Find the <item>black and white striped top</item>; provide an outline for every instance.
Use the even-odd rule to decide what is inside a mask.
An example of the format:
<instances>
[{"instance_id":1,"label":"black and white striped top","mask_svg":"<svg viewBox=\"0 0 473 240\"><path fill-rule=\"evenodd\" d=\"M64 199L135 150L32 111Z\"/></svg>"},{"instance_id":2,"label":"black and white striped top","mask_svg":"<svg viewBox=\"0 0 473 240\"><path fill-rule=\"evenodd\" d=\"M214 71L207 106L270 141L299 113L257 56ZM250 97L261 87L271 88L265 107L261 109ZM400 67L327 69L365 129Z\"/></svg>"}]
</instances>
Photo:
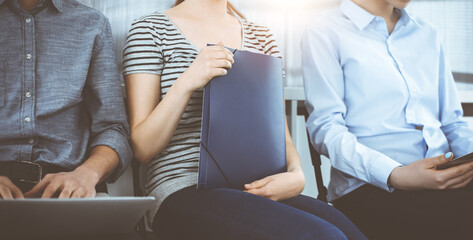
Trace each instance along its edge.
<instances>
[{"instance_id":1,"label":"black and white striped top","mask_svg":"<svg viewBox=\"0 0 473 240\"><path fill-rule=\"evenodd\" d=\"M124 75L136 73L148 73L161 75L161 86L160 99L162 99L177 78L187 69L197 56L198 51L177 28L171 20L163 13L153 13L135 20L131 27L124 50ZM154 207L148 214L149 220L153 219L155 213L164 199L171 194L183 188L197 184L197 179L200 143L203 91L199 90L193 94L180 120L174 135L165 149L151 160L148 166L147 177L145 186L147 194L155 196L158 200ZM268 28L245 21L241 21L243 32L243 40L241 49L248 51L281 57L273 36Z\"/></svg>"}]
</instances>

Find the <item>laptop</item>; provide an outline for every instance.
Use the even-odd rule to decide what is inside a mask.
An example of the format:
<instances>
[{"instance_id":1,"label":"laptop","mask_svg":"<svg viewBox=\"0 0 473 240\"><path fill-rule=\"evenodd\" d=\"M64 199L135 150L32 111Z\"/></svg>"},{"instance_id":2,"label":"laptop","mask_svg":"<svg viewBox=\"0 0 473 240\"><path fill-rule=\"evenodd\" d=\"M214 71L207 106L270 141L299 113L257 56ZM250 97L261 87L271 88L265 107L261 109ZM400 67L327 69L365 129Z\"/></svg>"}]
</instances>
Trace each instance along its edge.
<instances>
[{"instance_id":1,"label":"laptop","mask_svg":"<svg viewBox=\"0 0 473 240\"><path fill-rule=\"evenodd\" d=\"M33 236L80 236L130 233L136 230L136 225L145 213L155 201L154 197L99 197L95 198L73 199L32 199L0 200L0 230L1 236L14 236L18 237Z\"/></svg>"}]
</instances>

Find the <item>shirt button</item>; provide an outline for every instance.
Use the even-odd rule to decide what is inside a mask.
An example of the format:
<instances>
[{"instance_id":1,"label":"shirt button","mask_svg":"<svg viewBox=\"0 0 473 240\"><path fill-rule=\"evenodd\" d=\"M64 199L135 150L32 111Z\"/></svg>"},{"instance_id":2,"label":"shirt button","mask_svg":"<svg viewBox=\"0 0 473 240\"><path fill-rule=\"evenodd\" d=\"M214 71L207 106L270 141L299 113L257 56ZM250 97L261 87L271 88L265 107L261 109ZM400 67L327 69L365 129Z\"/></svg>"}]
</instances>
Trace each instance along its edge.
<instances>
[{"instance_id":1,"label":"shirt button","mask_svg":"<svg viewBox=\"0 0 473 240\"><path fill-rule=\"evenodd\" d=\"M26 23L30 23L31 22L31 18L27 17L29 18L26 18L25 22L26 20Z\"/></svg>"},{"instance_id":2,"label":"shirt button","mask_svg":"<svg viewBox=\"0 0 473 240\"><path fill-rule=\"evenodd\" d=\"M23 120L27 123L29 123L31 121L30 117L27 117Z\"/></svg>"},{"instance_id":3,"label":"shirt button","mask_svg":"<svg viewBox=\"0 0 473 240\"><path fill-rule=\"evenodd\" d=\"M27 91L29 92L25 92L27 93L25 94L27 98L31 97L32 96L31 92Z\"/></svg>"},{"instance_id":4,"label":"shirt button","mask_svg":"<svg viewBox=\"0 0 473 240\"><path fill-rule=\"evenodd\" d=\"M33 144L34 143L34 139L32 138L31 137L28 141L29 144Z\"/></svg>"},{"instance_id":5,"label":"shirt button","mask_svg":"<svg viewBox=\"0 0 473 240\"><path fill-rule=\"evenodd\" d=\"M29 60L32 58L32 55L28 53L27 55L26 53L26 59Z\"/></svg>"}]
</instances>

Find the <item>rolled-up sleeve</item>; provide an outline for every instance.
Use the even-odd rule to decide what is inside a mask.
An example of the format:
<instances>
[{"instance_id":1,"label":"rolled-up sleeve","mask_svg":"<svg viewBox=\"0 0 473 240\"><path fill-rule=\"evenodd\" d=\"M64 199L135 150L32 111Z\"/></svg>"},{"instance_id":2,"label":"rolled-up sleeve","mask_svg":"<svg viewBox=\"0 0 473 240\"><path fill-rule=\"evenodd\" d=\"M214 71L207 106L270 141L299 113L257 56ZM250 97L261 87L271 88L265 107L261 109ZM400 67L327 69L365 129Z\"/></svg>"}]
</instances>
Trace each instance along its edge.
<instances>
[{"instance_id":1,"label":"rolled-up sleeve","mask_svg":"<svg viewBox=\"0 0 473 240\"><path fill-rule=\"evenodd\" d=\"M108 20L104 19L102 34L96 39L92 57L85 90L87 107L91 120L89 146L89 151L96 146L107 146L114 150L119 156L119 165L115 171L108 177L107 182L113 182L123 173L128 166L133 156L131 148L129 144L129 126L127 122L126 113L120 84L110 24Z\"/></svg>"},{"instance_id":2,"label":"rolled-up sleeve","mask_svg":"<svg viewBox=\"0 0 473 240\"><path fill-rule=\"evenodd\" d=\"M320 29L315 25L311 25L306 31L302 39L302 70L306 100L306 107L309 113L307 124L311 142L319 152L330 158L332 166L338 170L388 191L393 191L387 186L387 181L393 169L402 165L393 159L358 142L357 137L347 129L345 119L347 108L344 99L345 90L344 75L339 59L336 45L337 37L331 37L330 32L324 29Z\"/></svg>"}]
</instances>

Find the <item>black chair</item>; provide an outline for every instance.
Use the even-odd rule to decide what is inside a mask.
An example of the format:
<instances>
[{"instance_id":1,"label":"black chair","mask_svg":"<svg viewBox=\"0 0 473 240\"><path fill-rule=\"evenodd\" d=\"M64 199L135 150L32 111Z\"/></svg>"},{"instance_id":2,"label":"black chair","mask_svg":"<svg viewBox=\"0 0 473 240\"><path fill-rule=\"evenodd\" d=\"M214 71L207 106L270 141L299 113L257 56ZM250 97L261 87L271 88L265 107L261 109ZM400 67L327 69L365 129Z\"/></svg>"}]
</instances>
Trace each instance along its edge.
<instances>
[{"instance_id":1,"label":"black chair","mask_svg":"<svg viewBox=\"0 0 473 240\"><path fill-rule=\"evenodd\" d=\"M135 159L133 159L131 163L132 172L133 180L133 188L134 196L142 196L144 195L142 191L141 185L141 181L140 176L141 178L140 169L141 165L140 162ZM143 216L139 221L137 225L137 229L141 239L146 240L150 239L149 236L151 233L146 232L145 220Z\"/></svg>"},{"instance_id":2,"label":"black chair","mask_svg":"<svg viewBox=\"0 0 473 240\"><path fill-rule=\"evenodd\" d=\"M134 196L139 197L144 196L141 186L142 186L141 179L140 168L141 170L141 164L138 160L134 159L131 162L132 174L133 188ZM149 237L153 234L146 231L145 219L144 215L139 221L136 227L141 239L145 240L152 239ZM126 96L124 99L124 103L127 114L127 116L129 116L128 107L128 102Z\"/></svg>"},{"instance_id":3,"label":"black chair","mask_svg":"<svg viewBox=\"0 0 473 240\"><path fill-rule=\"evenodd\" d=\"M312 164L314 169L318 193L317 199L327 203L327 188L324 186L322 176L321 167L321 163L322 165L320 154L319 154L311 143L309 133L306 128L306 131L308 142ZM297 115L298 115L304 116L304 118L306 122L309 116L309 115L304 105L304 101L298 101L297 108Z\"/></svg>"},{"instance_id":4,"label":"black chair","mask_svg":"<svg viewBox=\"0 0 473 240\"><path fill-rule=\"evenodd\" d=\"M462 107L464 112L464 117L473 117L473 103L462 103Z\"/></svg>"}]
</instances>

